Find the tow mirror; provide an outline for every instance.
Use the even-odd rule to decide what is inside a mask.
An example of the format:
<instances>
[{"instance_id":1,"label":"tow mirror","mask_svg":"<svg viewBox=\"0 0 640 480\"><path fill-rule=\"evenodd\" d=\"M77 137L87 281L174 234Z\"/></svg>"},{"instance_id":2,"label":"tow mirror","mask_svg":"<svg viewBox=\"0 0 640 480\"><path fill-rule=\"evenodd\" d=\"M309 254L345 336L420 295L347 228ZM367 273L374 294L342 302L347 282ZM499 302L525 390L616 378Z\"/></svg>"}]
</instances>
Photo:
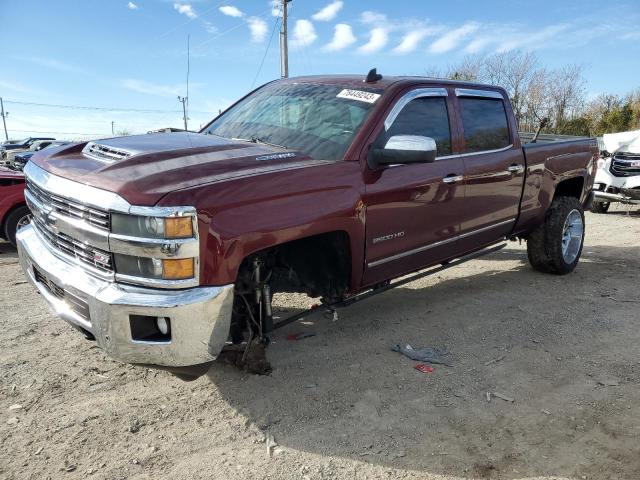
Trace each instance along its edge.
<instances>
[{"instance_id":1,"label":"tow mirror","mask_svg":"<svg viewBox=\"0 0 640 480\"><path fill-rule=\"evenodd\" d=\"M387 142L383 148L373 148L369 156L369 163L370 167L375 168L386 165L399 164L426 163L430 163L435 161L437 150L436 144L433 138L424 136L412 135L393 135Z\"/></svg>"}]
</instances>

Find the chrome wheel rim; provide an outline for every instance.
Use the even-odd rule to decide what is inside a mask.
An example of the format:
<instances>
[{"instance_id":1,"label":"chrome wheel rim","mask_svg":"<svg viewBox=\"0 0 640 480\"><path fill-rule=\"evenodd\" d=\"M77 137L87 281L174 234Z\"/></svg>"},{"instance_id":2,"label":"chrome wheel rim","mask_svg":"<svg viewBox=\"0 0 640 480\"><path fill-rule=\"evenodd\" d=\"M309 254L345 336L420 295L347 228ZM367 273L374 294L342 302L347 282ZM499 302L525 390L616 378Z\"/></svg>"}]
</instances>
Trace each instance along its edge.
<instances>
[{"instance_id":1,"label":"chrome wheel rim","mask_svg":"<svg viewBox=\"0 0 640 480\"><path fill-rule=\"evenodd\" d=\"M26 226L31 222L31 216L32 215L28 214L20 218L17 223L16 230L17 231Z\"/></svg>"},{"instance_id":2,"label":"chrome wheel rim","mask_svg":"<svg viewBox=\"0 0 640 480\"><path fill-rule=\"evenodd\" d=\"M564 260L568 265L574 262L578 256L582 245L584 230L584 225L581 213L575 209L570 212L565 221L562 238L562 252Z\"/></svg>"}]
</instances>

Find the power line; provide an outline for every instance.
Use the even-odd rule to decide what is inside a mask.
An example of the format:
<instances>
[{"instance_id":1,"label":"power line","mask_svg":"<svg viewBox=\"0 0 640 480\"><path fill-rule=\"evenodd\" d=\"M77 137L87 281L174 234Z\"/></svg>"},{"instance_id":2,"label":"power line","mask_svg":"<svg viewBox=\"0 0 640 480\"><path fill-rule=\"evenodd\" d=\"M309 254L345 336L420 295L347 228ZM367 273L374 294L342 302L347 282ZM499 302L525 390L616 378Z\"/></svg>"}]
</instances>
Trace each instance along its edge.
<instances>
[{"instance_id":1,"label":"power line","mask_svg":"<svg viewBox=\"0 0 640 480\"><path fill-rule=\"evenodd\" d=\"M251 85L250 91L251 89L252 91L254 87L261 71L268 53L271 44L281 16L277 16L275 20L271 35L265 51L261 61L258 69Z\"/></svg>"},{"instance_id":2,"label":"power line","mask_svg":"<svg viewBox=\"0 0 640 480\"><path fill-rule=\"evenodd\" d=\"M10 104L29 106L36 106L54 108L72 109L81 110L107 111L110 112L125 112L148 113L156 113L169 114L182 113L181 111L177 110L140 109L109 107L85 106L76 105L54 104L41 103L5 100L5 103ZM194 110L191 111L195 113L212 114L213 112Z\"/></svg>"},{"instance_id":3,"label":"power line","mask_svg":"<svg viewBox=\"0 0 640 480\"><path fill-rule=\"evenodd\" d=\"M99 136L108 136L108 133L91 133L69 132L43 131L33 130L11 130L10 128L9 132L32 133L50 134L67 135L76 135Z\"/></svg>"}]
</instances>

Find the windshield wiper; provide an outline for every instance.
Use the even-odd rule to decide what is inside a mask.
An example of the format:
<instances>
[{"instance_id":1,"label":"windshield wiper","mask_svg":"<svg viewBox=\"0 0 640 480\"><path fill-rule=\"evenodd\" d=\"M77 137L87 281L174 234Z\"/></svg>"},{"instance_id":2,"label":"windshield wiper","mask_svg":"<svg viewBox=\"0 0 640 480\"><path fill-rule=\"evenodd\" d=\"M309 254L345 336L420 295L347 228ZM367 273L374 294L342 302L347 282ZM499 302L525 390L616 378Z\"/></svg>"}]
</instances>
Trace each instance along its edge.
<instances>
[{"instance_id":1,"label":"windshield wiper","mask_svg":"<svg viewBox=\"0 0 640 480\"><path fill-rule=\"evenodd\" d=\"M288 147L266 141L256 136L253 136L249 139L238 138L232 137L231 140L248 142L265 145L273 147L280 148L287 150L289 148Z\"/></svg>"}]
</instances>

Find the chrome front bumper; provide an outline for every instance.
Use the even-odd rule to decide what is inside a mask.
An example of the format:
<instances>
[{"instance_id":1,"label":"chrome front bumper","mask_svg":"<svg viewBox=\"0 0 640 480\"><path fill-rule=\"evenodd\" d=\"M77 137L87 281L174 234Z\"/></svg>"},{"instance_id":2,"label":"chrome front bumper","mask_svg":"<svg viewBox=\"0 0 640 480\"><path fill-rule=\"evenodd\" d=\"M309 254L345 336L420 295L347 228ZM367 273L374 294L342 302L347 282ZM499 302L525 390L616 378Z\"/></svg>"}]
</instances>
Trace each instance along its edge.
<instances>
[{"instance_id":1,"label":"chrome front bumper","mask_svg":"<svg viewBox=\"0 0 640 480\"><path fill-rule=\"evenodd\" d=\"M29 225L18 232L17 240L20 262L26 276L47 301L55 313L73 326L92 334L101 348L111 357L125 363L145 364L172 367L196 365L214 360L220 352L228 338L233 302L233 285L217 287L198 287L185 290L163 290L130 286L101 279L86 272L82 267L68 263L52 252L39 236L33 226ZM131 333L130 315L141 315L153 317L169 317L171 325L171 340L163 342L133 340Z\"/></svg>"}]
</instances>

